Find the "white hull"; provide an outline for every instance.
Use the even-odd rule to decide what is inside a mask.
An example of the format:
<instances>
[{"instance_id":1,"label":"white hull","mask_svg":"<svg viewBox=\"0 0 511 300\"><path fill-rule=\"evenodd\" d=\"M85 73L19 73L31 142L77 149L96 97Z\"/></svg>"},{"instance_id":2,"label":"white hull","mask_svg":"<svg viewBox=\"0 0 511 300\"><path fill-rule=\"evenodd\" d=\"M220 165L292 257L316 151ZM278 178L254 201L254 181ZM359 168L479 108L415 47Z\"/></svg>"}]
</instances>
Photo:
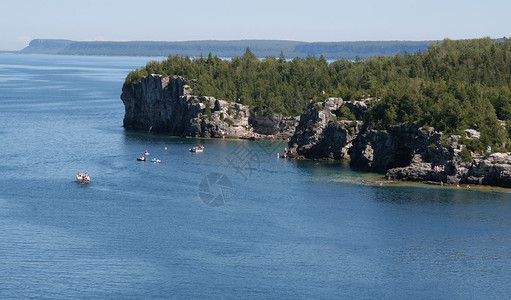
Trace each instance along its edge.
<instances>
[{"instance_id":1,"label":"white hull","mask_svg":"<svg viewBox=\"0 0 511 300\"><path fill-rule=\"evenodd\" d=\"M88 176L81 175L83 176L77 175L77 182L80 183L90 183L90 177Z\"/></svg>"},{"instance_id":2,"label":"white hull","mask_svg":"<svg viewBox=\"0 0 511 300\"><path fill-rule=\"evenodd\" d=\"M191 152L203 152L204 148L205 147L194 147L188 150Z\"/></svg>"}]
</instances>

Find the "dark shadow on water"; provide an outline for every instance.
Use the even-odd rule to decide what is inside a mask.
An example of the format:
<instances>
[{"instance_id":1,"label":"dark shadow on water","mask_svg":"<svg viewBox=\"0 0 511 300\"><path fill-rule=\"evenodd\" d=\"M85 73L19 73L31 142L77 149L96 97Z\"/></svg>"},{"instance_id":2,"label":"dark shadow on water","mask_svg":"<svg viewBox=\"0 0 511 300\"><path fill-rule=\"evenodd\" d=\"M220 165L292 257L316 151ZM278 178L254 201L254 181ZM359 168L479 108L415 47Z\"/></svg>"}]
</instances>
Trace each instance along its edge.
<instances>
[{"instance_id":1,"label":"dark shadow on water","mask_svg":"<svg viewBox=\"0 0 511 300\"><path fill-rule=\"evenodd\" d=\"M313 180L318 182L352 184L361 184L374 183L383 180L383 175L375 173L358 171L350 167L349 161L338 161L316 160L291 160L292 163L304 174L308 175Z\"/></svg>"},{"instance_id":2,"label":"dark shadow on water","mask_svg":"<svg viewBox=\"0 0 511 300\"><path fill-rule=\"evenodd\" d=\"M345 161L337 161L317 160L289 160L295 162L295 164L298 168L302 168L306 170L322 169L333 170L351 170L350 165L349 167L349 162Z\"/></svg>"},{"instance_id":3,"label":"dark shadow on water","mask_svg":"<svg viewBox=\"0 0 511 300\"><path fill-rule=\"evenodd\" d=\"M166 142L179 143L188 139L177 136L172 136L164 134L160 134L150 133L146 131L133 130L129 130L123 129L123 136L125 142L144 142L151 143Z\"/></svg>"}]
</instances>

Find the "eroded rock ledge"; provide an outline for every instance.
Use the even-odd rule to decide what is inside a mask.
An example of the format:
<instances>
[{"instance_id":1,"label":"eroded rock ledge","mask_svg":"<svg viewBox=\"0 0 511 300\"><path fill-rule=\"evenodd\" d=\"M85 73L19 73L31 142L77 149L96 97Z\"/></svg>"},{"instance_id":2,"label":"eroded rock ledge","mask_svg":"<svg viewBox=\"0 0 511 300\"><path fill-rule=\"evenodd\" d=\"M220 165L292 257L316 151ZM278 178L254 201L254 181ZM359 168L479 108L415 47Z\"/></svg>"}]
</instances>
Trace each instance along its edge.
<instances>
[{"instance_id":1,"label":"eroded rock ledge","mask_svg":"<svg viewBox=\"0 0 511 300\"><path fill-rule=\"evenodd\" d=\"M353 102L346 102L339 98L331 98L324 102L311 104L307 112L301 116L299 125L289 143L289 156L297 158L349 160L352 167L363 170L385 173L387 179L396 180L425 181L450 184L476 184L506 187L511 187L511 153L471 154L469 159L461 155L464 145L458 143L460 136L445 136L432 128L426 129L414 124L403 124L391 127L386 130L375 130L364 124L362 120L367 109L376 99L369 99ZM343 106L349 109L357 120L347 121L342 116ZM474 130L465 130L466 138L479 139L478 132Z\"/></svg>"},{"instance_id":2,"label":"eroded rock ledge","mask_svg":"<svg viewBox=\"0 0 511 300\"><path fill-rule=\"evenodd\" d=\"M287 139L292 136L297 119L284 117L280 115L271 115L251 114L249 106L209 97L200 97L192 96L186 80L181 77L165 77L155 74L142 78L142 82L135 84L124 84L121 97L125 107L123 126L128 129L135 129L181 136L200 137L257 138L264 138Z\"/></svg>"}]
</instances>

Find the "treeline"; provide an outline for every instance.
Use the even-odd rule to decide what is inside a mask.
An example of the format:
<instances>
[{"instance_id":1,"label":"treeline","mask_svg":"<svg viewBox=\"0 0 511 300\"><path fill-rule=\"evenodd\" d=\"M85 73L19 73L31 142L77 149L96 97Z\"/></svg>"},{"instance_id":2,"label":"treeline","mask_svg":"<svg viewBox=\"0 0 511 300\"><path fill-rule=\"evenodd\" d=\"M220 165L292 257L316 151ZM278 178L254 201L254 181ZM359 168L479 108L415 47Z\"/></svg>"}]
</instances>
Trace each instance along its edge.
<instances>
[{"instance_id":1,"label":"treeline","mask_svg":"<svg viewBox=\"0 0 511 300\"><path fill-rule=\"evenodd\" d=\"M165 75L179 75L189 79L197 79L193 83L194 94L201 96L206 95L232 101L239 101L263 112L300 115L311 101L318 101L331 97L341 97L345 100L357 100L364 97L377 95L381 100L371 108L366 121L373 123L375 128L383 129L392 124L407 122L417 122L425 126L431 126L440 131L457 132L470 127L482 132L480 144L471 146L474 150L485 145L502 146L509 138L509 132L505 132L499 124L499 119L511 123L511 42L508 38L497 42L487 38L483 39L457 41L445 40L440 44L432 44L426 51L413 54L374 57L364 60L338 60L330 63L323 57L308 56L287 61L282 52L279 58L268 57L260 61L248 48L243 56L225 60L212 56L195 58L172 56L161 62L151 61L143 68L129 73L126 83L138 82L141 77L154 73Z\"/></svg>"}]
</instances>

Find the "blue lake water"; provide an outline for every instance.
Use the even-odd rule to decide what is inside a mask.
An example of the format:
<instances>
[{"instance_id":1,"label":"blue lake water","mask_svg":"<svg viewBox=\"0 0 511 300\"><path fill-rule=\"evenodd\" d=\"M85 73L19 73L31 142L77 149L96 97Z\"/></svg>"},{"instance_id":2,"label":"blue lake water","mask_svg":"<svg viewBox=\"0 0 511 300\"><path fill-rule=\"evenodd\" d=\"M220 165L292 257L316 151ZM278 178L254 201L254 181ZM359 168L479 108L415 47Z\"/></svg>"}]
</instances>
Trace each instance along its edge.
<instances>
[{"instance_id":1,"label":"blue lake water","mask_svg":"<svg viewBox=\"0 0 511 300\"><path fill-rule=\"evenodd\" d=\"M71 299L93 298L106 299L262 298L285 299L351 298L429 299L506 298L511 294L511 192L498 189L462 189L415 184L381 186L369 183L376 175L356 172L342 163L278 160L275 153L284 149L285 143L180 138L126 131L121 127L125 108L119 98L124 79L129 71L145 64L149 58L59 56L0 54L0 206L0 298ZM135 159L146 149L162 163L140 162ZM87 171L91 177L90 185L76 184L75 177L78 171ZM190 153L188 149L198 144L206 145L204 153Z\"/></svg>"}]
</instances>

